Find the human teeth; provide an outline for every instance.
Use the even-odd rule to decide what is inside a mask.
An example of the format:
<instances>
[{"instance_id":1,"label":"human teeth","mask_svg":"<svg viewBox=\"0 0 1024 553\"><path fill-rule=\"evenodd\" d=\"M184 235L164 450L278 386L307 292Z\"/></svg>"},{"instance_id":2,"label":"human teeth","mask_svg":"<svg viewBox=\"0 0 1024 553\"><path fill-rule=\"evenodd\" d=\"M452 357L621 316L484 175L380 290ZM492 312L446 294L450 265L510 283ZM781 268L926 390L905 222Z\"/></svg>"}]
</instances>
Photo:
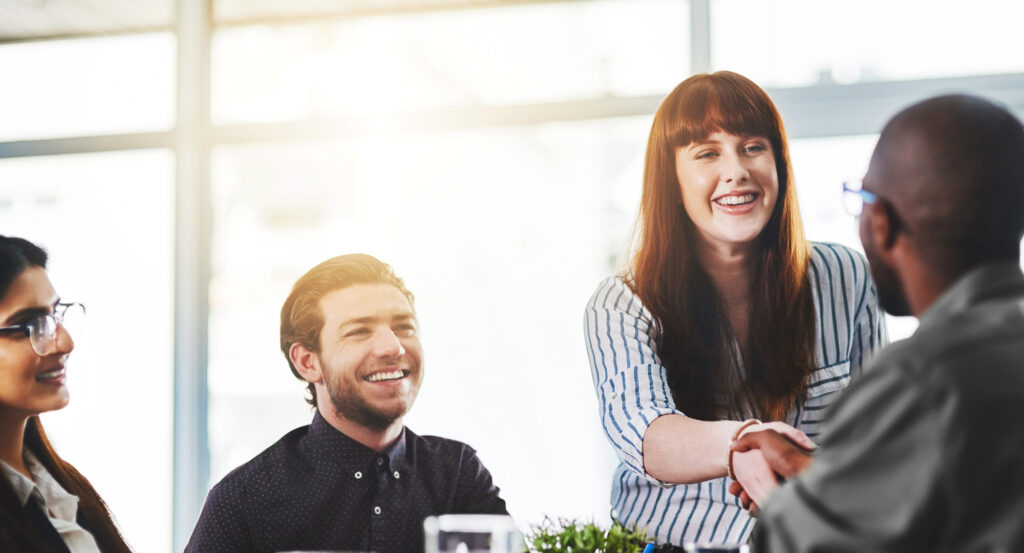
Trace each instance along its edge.
<instances>
[{"instance_id":1,"label":"human teeth","mask_svg":"<svg viewBox=\"0 0 1024 553\"><path fill-rule=\"evenodd\" d=\"M721 204L732 206L744 204L754 201L754 194L744 194L742 195L728 196L722 197L715 201Z\"/></svg>"},{"instance_id":2,"label":"human teeth","mask_svg":"<svg viewBox=\"0 0 1024 553\"><path fill-rule=\"evenodd\" d=\"M404 374L402 370L394 370L396 371L384 372L379 372L369 376L367 380L371 382L375 382L387 380L394 380L402 378Z\"/></svg>"},{"instance_id":3,"label":"human teeth","mask_svg":"<svg viewBox=\"0 0 1024 553\"><path fill-rule=\"evenodd\" d=\"M37 374L36 377L38 379L47 379L61 377L65 371L64 367L52 370Z\"/></svg>"}]
</instances>

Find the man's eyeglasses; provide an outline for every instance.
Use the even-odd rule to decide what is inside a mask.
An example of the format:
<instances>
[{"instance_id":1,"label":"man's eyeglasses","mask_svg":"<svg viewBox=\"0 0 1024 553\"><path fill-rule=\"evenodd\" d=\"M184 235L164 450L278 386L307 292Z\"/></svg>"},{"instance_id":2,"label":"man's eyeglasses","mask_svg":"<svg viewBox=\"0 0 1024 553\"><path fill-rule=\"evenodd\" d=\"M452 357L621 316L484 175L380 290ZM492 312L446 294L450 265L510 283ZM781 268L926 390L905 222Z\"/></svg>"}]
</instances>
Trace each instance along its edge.
<instances>
[{"instance_id":1,"label":"man's eyeglasses","mask_svg":"<svg viewBox=\"0 0 1024 553\"><path fill-rule=\"evenodd\" d=\"M878 200L878 196L875 194L862 188L862 182L861 180L843 182L843 198L844 210L850 215L858 217L862 214L864 204L873 204Z\"/></svg>"},{"instance_id":2,"label":"man's eyeglasses","mask_svg":"<svg viewBox=\"0 0 1024 553\"><path fill-rule=\"evenodd\" d=\"M911 233L910 229L904 222L901 216L896 212L891 203L881 198L876 194L862 188L862 181L847 181L843 183L843 198L844 208L847 213L855 217L859 218L863 210L864 204L875 204L881 200L889 217L895 231L907 234Z\"/></svg>"},{"instance_id":3,"label":"man's eyeglasses","mask_svg":"<svg viewBox=\"0 0 1024 553\"><path fill-rule=\"evenodd\" d=\"M0 327L0 332L22 332L29 337L32 348L39 356L46 356L57 350L58 325L63 326L71 334L79 330L84 319L85 307L80 303L58 303L53 313L44 313L18 324L4 327Z\"/></svg>"}]
</instances>

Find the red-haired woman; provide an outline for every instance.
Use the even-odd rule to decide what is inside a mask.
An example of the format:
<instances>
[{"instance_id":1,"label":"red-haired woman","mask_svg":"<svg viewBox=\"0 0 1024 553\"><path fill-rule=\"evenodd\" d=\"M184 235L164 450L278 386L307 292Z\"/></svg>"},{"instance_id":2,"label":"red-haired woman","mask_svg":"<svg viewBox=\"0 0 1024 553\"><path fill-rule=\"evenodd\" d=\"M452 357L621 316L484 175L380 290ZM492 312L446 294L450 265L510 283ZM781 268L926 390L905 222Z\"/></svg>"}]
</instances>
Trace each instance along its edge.
<instances>
[{"instance_id":1,"label":"red-haired woman","mask_svg":"<svg viewBox=\"0 0 1024 553\"><path fill-rule=\"evenodd\" d=\"M75 344L63 325L63 320L82 308L80 304L63 303L52 286L45 270L47 255L42 249L23 239L0 236L0 552L125 553L130 551L115 526L103 502L91 485L77 470L58 456L49 442L38 418L39 413L63 408L69 400L65 379L65 363Z\"/></svg>"},{"instance_id":2,"label":"red-haired woman","mask_svg":"<svg viewBox=\"0 0 1024 553\"><path fill-rule=\"evenodd\" d=\"M818 434L822 412L862 368L866 356L888 340L864 257L842 245L805 242L781 117L765 92L749 80L731 72L695 75L677 86L656 113L647 148L636 252L626 273L603 281L591 299L585 313L587 347L604 430L622 462L614 475L611 501L614 520L644 528L663 543L708 542L732 544L745 542L754 522L727 490L730 471L773 478L759 452L729 455L730 441L744 432L771 427L808 446Z\"/></svg>"}]
</instances>

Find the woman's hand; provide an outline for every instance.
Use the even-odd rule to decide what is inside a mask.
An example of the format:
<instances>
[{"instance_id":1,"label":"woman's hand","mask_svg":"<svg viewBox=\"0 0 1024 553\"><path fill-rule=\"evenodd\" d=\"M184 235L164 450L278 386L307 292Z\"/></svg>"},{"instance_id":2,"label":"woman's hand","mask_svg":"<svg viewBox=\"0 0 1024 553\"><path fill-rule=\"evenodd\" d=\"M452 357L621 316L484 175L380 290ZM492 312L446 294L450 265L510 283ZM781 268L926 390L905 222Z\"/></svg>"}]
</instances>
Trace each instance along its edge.
<instances>
[{"instance_id":1,"label":"woman's hand","mask_svg":"<svg viewBox=\"0 0 1024 553\"><path fill-rule=\"evenodd\" d=\"M751 516L757 516L758 506L754 504L750 497L739 482L734 481L729 485L728 492L739 499L742 507L750 512Z\"/></svg>"},{"instance_id":2,"label":"woman's hand","mask_svg":"<svg viewBox=\"0 0 1024 553\"><path fill-rule=\"evenodd\" d=\"M732 446L732 468L737 480L730 485L729 491L740 499L741 505L755 515L757 508L778 485L785 478L803 471L809 463L810 452L817 447L803 432L783 422L768 422L749 426L742 431ZM756 454L752 459L751 454Z\"/></svg>"},{"instance_id":3,"label":"woman's hand","mask_svg":"<svg viewBox=\"0 0 1024 553\"><path fill-rule=\"evenodd\" d=\"M812 449L805 444L814 445L804 434L782 423L768 423L781 425L796 432L780 432L774 428L758 428L766 425L757 425L748 432L744 432L731 446L733 453L733 468L737 481L730 485L729 491L740 499L742 505L754 513L758 507L779 484L780 480L799 474L808 468L812 459ZM757 452L760 461L765 464L772 475L772 479L765 478L760 470L741 474L736 460ZM802 438L798 441L791 437Z\"/></svg>"},{"instance_id":4,"label":"woman's hand","mask_svg":"<svg viewBox=\"0 0 1024 553\"><path fill-rule=\"evenodd\" d=\"M775 473L771 468L760 451L755 449L742 452L734 452L732 460L733 472L737 481L731 484L729 491L739 498L742 506L750 511L752 515L756 515L757 505L773 490L779 485L779 481Z\"/></svg>"}]
</instances>

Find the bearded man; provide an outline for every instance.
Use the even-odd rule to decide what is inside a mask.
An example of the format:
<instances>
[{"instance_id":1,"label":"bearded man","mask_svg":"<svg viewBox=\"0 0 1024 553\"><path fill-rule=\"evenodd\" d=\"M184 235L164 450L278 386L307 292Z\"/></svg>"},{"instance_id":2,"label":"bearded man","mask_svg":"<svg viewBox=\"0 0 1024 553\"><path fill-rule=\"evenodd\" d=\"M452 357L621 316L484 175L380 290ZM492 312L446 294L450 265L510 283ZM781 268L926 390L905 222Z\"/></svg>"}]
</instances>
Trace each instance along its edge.
<instances>
[{"instance_id":1,"label":"bearded man","mask_svg":"<svg viewBox=\"0 0 1024 553\"><path fill-rule=\"evenodd\" d=\"M431 436L419 436L404 426L403 419L415 400L422 380L422 349L412 295L388 265L369 255L353 254L332 258L314 267L296 282L281 311L280 346L294 375L308 384L308 401L316 410L311 424L291 431L258 456L229 473L211 490L185 552L344 551L423 552L423 518L448 513L508 514L490 475L471 447L457 441Z\"/></svg>"}]
</instances>

